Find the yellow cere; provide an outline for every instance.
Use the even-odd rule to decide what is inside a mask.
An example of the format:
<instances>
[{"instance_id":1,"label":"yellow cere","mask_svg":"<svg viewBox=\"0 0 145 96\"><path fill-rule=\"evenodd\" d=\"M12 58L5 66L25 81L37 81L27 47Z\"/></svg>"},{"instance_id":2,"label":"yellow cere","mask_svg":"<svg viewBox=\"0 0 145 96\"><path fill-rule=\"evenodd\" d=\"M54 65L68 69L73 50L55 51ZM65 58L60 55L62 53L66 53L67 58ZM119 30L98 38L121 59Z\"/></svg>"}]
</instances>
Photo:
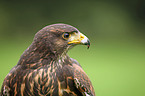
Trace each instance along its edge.
<instances>
[{"instance_id":1,"label":"yellow cere","mask_svg":"<svg viewBox=\"0 0 145 96\"><path fill-rule=\"evenodd\" d=\"M70 38L67 40L69 40L68 44L73 44L71 43L76 44L80 44L82 42L80 41L84 39L84 35L81 33L72 33Z\"/></svg>"}]
</instances>

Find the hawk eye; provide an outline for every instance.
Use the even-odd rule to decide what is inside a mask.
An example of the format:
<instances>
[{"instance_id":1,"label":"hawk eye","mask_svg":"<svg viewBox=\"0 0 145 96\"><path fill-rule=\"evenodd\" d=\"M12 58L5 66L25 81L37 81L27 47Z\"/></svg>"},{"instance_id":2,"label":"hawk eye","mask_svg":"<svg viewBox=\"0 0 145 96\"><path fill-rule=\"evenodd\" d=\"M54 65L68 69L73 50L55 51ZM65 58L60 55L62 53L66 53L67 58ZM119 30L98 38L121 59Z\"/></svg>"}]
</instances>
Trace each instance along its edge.
<instances>
[{"instance_id":1,"label":"hawk eye","mask_svg":"<svg viewBox=\"0 0 145 96\"><path fill-rule=\"evenodd\" d=\"M62 34L64 35L62 36L64 39L68 39L70 36L71 35L67 32Z\"/></svg>"}]
</instances>

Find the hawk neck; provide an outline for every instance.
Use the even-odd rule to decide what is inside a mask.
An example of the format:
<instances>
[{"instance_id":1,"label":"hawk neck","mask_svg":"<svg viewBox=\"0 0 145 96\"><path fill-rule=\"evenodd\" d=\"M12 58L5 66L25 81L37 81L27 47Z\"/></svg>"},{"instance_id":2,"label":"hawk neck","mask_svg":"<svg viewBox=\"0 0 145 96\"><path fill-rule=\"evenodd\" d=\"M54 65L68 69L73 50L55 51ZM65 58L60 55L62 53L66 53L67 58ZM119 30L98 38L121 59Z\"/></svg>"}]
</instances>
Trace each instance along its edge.
<instances>
[{"instance_id":1,"label":"hawk neck","mask_svg":"<svg viewBox=\"0 0 145 96\"><path fill-rule=\"evenodd\" d=\"M46 46L35 46L37 45L32 43L23 53L20 58L17 64L18 65L22 65L24 69L29 68L35 69L36 68L40 67L44 65L49 65L53 62L57 62L61 61L63 62L67 57L68 61L70 59L68 55L67 54L66 55L67 51L64 51L64 52L60 54L59 52L59 54L55 51L53 50L49 47L46 48Z\"/></svg>"}]
</instances>

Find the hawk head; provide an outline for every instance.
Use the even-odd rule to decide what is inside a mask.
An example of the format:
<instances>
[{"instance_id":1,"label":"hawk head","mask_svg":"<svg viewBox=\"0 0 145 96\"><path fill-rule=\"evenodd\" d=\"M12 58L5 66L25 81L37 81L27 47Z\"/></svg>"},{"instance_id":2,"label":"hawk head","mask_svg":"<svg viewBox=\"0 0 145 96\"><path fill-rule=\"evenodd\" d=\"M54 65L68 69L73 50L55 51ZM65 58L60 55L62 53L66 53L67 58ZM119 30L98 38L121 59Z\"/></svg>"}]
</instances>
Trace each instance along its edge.
<instances>
[{"instance_id":1,"label":"hawk head","mask_svg":"<svg viewBox=\"0 0 145 96\"><path fill-rule=\"evenodd\" d=\"M40 48L41 52L43 47L44 50L45 48L51 50L51 52L55 53L56 54L61 54L68 51L68 49L69 49L74 46L79 44L83 45L87 45L89 49L90 43L90 42L88 38L77 29L74 27L70 25L64 24L53 24L48 26L47 26L42 29L38 32L36 34L34 38L34 42L37 46L37 49L39 46L41 49Z\"/></svg>"}]
</instances>

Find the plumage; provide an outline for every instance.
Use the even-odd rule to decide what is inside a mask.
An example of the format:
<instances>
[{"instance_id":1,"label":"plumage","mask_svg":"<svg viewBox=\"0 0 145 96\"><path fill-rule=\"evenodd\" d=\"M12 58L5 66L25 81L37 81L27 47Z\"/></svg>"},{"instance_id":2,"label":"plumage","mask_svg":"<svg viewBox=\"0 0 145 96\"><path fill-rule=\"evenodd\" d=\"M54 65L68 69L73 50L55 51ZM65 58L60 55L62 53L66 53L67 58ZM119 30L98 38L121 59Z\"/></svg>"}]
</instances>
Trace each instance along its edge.
<instances>
[{"instance_id":1,"label":"plumage","mask_svg":"<svg viewBox=\"0 0 145 96\"><path fill-rule=\"evenodd\" d=\"M80 65L76 60L71 58L67 55L67 51L74 46L78 44L88 45L89 48L90 44L89 40L86 36L79 32L79 30L72 26L65 24L54 24L45 27L36 33L36 34L32 43L24 52L21 56L19 61L16 66L12 68L8 75L5 77L1 90L1 96L95 96L95 93L92 85L90 80Z\"/></svg>"}]
</instances>

